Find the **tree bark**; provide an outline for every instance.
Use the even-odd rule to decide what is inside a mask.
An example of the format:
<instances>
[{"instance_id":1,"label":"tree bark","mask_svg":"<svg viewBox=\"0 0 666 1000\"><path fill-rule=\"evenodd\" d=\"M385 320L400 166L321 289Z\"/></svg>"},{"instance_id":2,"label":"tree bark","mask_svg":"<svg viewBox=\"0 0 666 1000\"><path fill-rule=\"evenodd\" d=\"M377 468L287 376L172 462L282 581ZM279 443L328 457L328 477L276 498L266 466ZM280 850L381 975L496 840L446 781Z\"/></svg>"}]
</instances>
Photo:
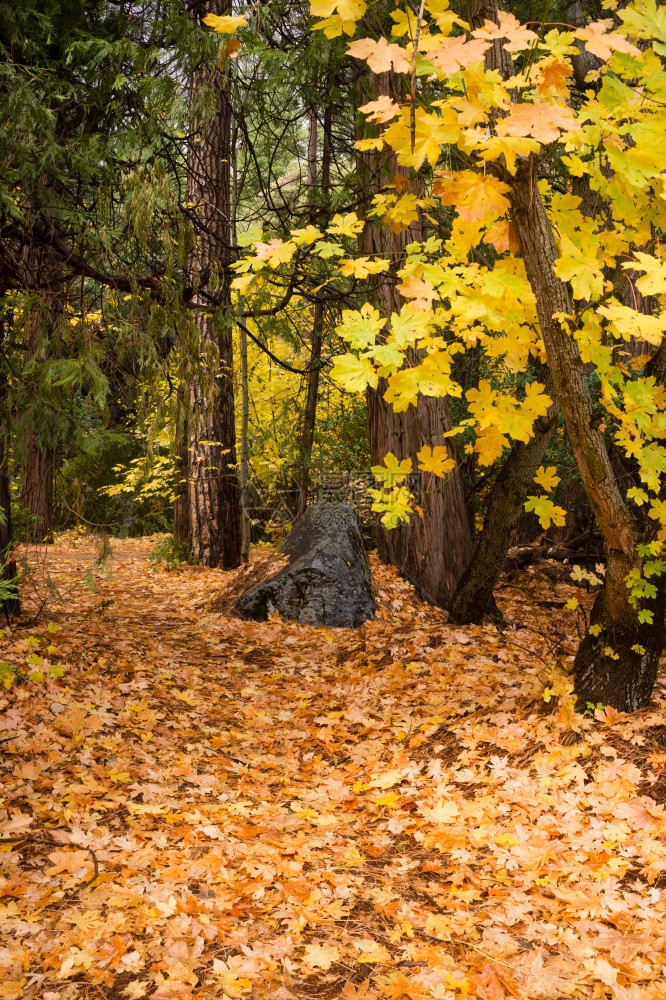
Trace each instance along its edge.
<instances>
[{"instance_id":1,"label":"tree bark","mask_svg":"<svg viewBox=\"0 0 666 1000\"><path fill-rule=\"evenodd\" d=\"M460 470L457 466L445 479L417 473L420 480L417 501L423 512L422 516L415 515L409 524L390 530L377 525L379 558L396 566L426 600L441 606L447 606L471 557L473 548ZM419 396L417 404L398 414L384 399L386 384L382 379L377 389L367 392L370 451L373 464L382 464L386 454L391 451L400 461L410 457L416 465L416 453L423 447L445 446L452 457L457 457L449 438L442 436L453 427L446 398ZM396 273L408 244L423 237L423 227L419 221L397 235L373 219L368 219L361 237L361 254L389 257L393 262L390 273L378 276L374 283L377 306L385 316L400 309L403 301L396 289ZM361 198L368 207L374 194L390 184L397 173L406 176L392 154L369 152L358 155L358 173L362 188ZM391 73L369 74L362 79L363 92L359 105L384 93L400 101L399 82Z\"/></svg>"},{"instance_id":2,"label":"tree bark","mask_svg":"<svg viewBox=\"0 0 666 1000\"><path fill-rule=\"evenodd\" d=\"M536 182L535 159L520 159L515 178L510 179L512 214L527 273L535 297L551 375L576 461L591 507L604 536L608 554L605 582L592 611L592 624L601 626L598 637L588 632L581 643L574 664L574 682L580 710L588 703L600 703L631 712L648 703L656 676L664 635L664 583L658 584L658 598L646 604L655 618L651 627L638 621L640 606L632 606L626 582L628 572L642 565L637 552L638 530L619 489L596 415L585 369L575 340L556 317L573 312L568 288L552 271L558 254L552 229Z\"/></svg>"},{"instance_id":3,"label":"tree bark","mask_svg":"<svg viewBox=\"0 0 666 1000\"><path fill-rule=\"evenodd\" d=\"M559 407L554 401L547 414L535 422L532 437L528 443L516 442L504 463L489 495L484 521L472 558L459 583L450 605L449 619L459 624L481 624L485 616L494 611L493 593L499 579L511 542L512 533L523 511L523 505L557 419ZM553 398L552 382L549 376L545 379L545 391Z\"/></svg>"},{"instance_id":4,"label":"tree bark","mask_svg":"<svg viewBox=\"0 0 666 1000\"><path fill-rule=\"evenodd\" d=\"M53 541L52 531L53 487L56 456L55 449L40 444L37 434L33 434L30 438L22 491L22 505L30 512L31 520L27 530L27 540L39 543Z\"/></svg>"},{"instance_id":5,"label":"tree bark","mask_svg":"<svg viewBox=\"0 0 666 1000\"><path fill-rule=\"evenodd\" d=\"M230 280L230 178L231 114L224 70L203 61L193 74L192 93L204 87L210 87L218 100L212 121L193 124L188 154L188 200L193 203L197 243L191 259L192 284L198 287L191 304L205 308L194 312L198 349L189 389L187 494L188 500L188 540L191 557L207 566L231 568L239 565L241 550L240 494L236 466L236 456ZM231 12L230 0L212 0L205 13L224 15ZM213 288L222 308L215 318L207 308Z\"/></svg>"},{"instance_id":6,"label":"tree bark","mask_svg":"<svg viewBox=\"0 0 666 1000\"><path fill-rule=\"evenodd\" d=\"M7 372L3 367L0 371L0 409L3 425L0 429L0 576L3 581L15 581L18 575L16 562L13 556L13 532L10 485L11 481L8 442L9 438L8 417L6 407L8 388ZM20 601L17 588L14 595L3 600L3 610L7 619L20 615ZM4 323L0 320L0 342L5 340Z\"/></svg>"},{"instance_id":7,"label":"tree bark","mask_svg":"<svg viewBox=\"0 0 666 1000\"><path fill-rule=\"evenodd\" d=\"M24 283L28 304L25 323L26 360L33 363L36 372L51 353L54 331L63 309L62 270L58 259L50 247L31 246L27 248L24 257ZM36 413L39 406L48 407L48 400L34 404L35 417L28 443L21 494L21 504L30 512L31 520L27 532L28 541L40 543L52 540L53 483L58 451L48 415Z\"/></svg>"},{"instance_id":8,"label":"tree bark","mask_svg":"<svg viewBox=\"0 0 666 1000\"><path fill-rule=\"evenodd\" d=\"M307 378L307 394L300 441L300 461L297 477L297 500L295 511L297 517L301 516L307 507L310 476L310 468L316 421L316 414L320 376L320 366L324 320L323 303L316 302L313 312L313 322L310 340L310 349L309 370Z\"/></svg>"},{"instance_id":9,"label":"tree bark","mask_svg":"<svg viewBox=\"0 0 666 1000\"><path fill-rule=\"evenodd\" d=\"M177 392L176 413L176 423L174 469L174 522L173 531L174 539L182 546L189 546L189 510L187 481L188 473L189 419L188 413L189 403L189 391L185 400L183 390L184 386L182 381Z\"/></svg>"},{"instance_id":10,"label":"tree bark","mask_svg":"<svg viewBox=\"0 0 666 1000\"><path fill-rule=\"evenodd\" d=\"M299 454L299 466L296 472L297 493L294 513L298 517L304 513L308 503L311 458L316 424L316 415L320 377L320 365L324 326L324 312L323 303L317 301L314 306L312 327L310 341L310 356L308 368L306 402L301 432ZM310 204L310 222L314 223L317 214L316 195L318 186L323 198L328 197L330 186L331 134L332 118L332 108L327 106L324 113L323 144L321 168L321 176L317 185L317 118L314 110L310 110L309 123L308 162L308 188Z\"/></svg>"}]
</instances>

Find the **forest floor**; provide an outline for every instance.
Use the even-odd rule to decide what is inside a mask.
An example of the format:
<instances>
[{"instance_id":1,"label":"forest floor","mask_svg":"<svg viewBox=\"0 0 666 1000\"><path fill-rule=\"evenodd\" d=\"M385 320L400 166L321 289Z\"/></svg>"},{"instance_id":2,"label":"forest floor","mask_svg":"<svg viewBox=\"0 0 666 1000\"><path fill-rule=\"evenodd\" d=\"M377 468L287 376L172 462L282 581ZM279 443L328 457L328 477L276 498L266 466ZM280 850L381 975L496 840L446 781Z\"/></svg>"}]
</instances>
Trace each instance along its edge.
<instances>
[{"instance_id":1,"label":"forest floor","mask_svg":"<svg viewBox=\"0 0 666 1000\"><path fill-rule=\"evenodd\" d=\"M196 568L156 569L146 560L155 540L114 541L109 577L97 570L94 591L79 583L96 556L90 539L51 545L35 571L58 586L38 621L15 626L0 639L0 668L25 674L62 665L61 678L25 679L0 694L0 1000L247 998L251 1000L420 1000L593 997L638 1000L666 997L666 691L658 685L651 706L631 717L600 709L592 719L573 715L563 673L575 647L576 613L565 608L574 587L551 582L534 569L503 585L497 597L506 625L462 628L446 624L446 614L421 603L393 571L373 562L378 617L357 630L323 629L273 621L252 624L225 615L222 591L241 587L239 576Z\"/></svg>"}]
</instances>

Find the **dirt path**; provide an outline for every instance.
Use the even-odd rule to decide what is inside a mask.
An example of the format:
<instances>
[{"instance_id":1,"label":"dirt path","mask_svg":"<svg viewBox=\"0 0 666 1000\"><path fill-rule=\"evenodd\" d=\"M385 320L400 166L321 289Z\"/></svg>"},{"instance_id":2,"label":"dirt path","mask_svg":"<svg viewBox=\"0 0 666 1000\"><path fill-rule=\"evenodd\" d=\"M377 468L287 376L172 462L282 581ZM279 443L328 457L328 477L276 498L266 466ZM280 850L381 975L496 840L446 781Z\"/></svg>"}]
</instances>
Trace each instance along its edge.
<instances>
[{"instance_id":1,"label":"dirt path","mask_svg":"<svg viewBox=\"0 0 666 1000\"><path fill-rule=\"evenodd\" d=\"M0 656L22 674L39 670L46 678L16 684L0 698L2 769L0 837L17 838L0 853L0 998L261 998L311 997L377 1000L580 996L632 1000L666 996L661 967L666 961L666 800L663 688L651 708L632 718L574 718L553 661L566 661L575 619L562 605L574 591L533 578L499 595L507 629L448 626L444 614L421 604L391 570L373 566L379 609L376 620L355 631L319 629L278 622L246 623L214 611L220 591L237 585L234 575L192 568L156 573L146 560L152 540L114 542L111 580L98 573L92 593L78 584L95 558L91 544L56 544L47 553L46 570L67 599L49 605L44 619L3 636ZM545 684L557 692L547 704L542 695ZM47 676L52 666L63 666L62 678Z\"/></svg>"}]
</instances>

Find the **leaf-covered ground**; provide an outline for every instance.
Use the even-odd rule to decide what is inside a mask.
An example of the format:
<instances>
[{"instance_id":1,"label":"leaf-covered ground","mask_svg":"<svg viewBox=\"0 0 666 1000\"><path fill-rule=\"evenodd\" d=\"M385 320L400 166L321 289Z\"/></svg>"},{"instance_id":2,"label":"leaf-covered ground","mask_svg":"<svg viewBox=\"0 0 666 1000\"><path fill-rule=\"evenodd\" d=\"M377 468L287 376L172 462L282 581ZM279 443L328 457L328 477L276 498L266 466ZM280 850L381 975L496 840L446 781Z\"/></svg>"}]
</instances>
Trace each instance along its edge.
<instances>
[{"instance_id":1,"label":"leaf-covered ground","mask_svg":"<svg viewBox=\"0 0 666 1000\"><path fill-rule=\"evenodd\" d=\"M666 798L665 691L635 718L600 712L595 719L572 718L565 695L544 702L543 687L563 688L551 665L573 651L574 614L563 607L573 588L528 574L498 594L507 627L453 628L442 613L420 603L392 571L373 563L379 610L376 620L353 632L278 623L253 624L225 616L220 591L234 585L233 576L194 568L155 572L147 561L151 540L114 542L111 581L100 574L93 593L75 584L95 557L91 543L57 543L48 551L47 568L68 599L50 604L42 621L3 636L0 657L26 673L62 663L63 677L20 683L1 696L0 998L141 998L329 998L391 1000L615 997L619 1000L666 997Z\"/></svg>"}]
</instances>

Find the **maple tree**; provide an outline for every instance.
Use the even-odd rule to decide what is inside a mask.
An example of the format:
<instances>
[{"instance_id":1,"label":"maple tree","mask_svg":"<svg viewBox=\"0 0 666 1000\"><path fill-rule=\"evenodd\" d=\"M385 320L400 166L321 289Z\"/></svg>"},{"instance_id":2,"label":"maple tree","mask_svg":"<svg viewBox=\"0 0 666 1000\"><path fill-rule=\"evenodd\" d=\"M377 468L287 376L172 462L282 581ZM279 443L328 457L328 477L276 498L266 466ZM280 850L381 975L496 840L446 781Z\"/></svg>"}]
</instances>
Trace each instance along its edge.
<instances>
[{"instance_id":1,"label":"maple tree","mask_svg":"<svg viewBox=\"0 0 666 1000\"><path fill-rule=\"evenodd\" d=\"M350 53L376 70L412 77L401 98L385 94L361 109L382 127L376 137L360 139L357 148L390 154L406 172L435 168L428 194L403 179L393 192L378 192L371 213L399 232L438 204L454 208L449 238L415 239L405 246L397 290L407 302L390 317L362 310L346 312L337 332L355 351L338 357L332 376L352 392L388 380L384 399L397 411L407 411L423 397L460 396L461 390L452 373L456 356L474 346L518 375L518 392L496 389L486 380L466 392L467 417L447 434L473 434L468 447L483 465L492 465L512 442L530 444L536 424L559 404L584 486L609 550L606 578L574 667L579 698L636 709L649 700L663 643L662 519L663 321L659 308L664 269L656 236L663 224L663 14L647 0L618 9L616 25L600 22L585 27L547 26L538 34L501 10L476 28L435 0L419 16L395 11L391 34L410 45L362 38L351 43ZM356 216L348 216L325 234L296 235L271 252L245 260L235 284L246 292L255 274L284 266L308 238L314 253L340 267L349 254L338 238L357 234ZM389 465L375 505L392 525L407 517L412 498L404 482L412 467ZM360 3L312 5L326 36L354 35L367 7ZM573 61L581 43L600 61L593 83L576 103L572 100ZM527 501L544 526L561 523L564 512L545 492ZM636 275L629 286L653 298L652 315L620 299L618 288L628 271ZM573 188L580 179L605 209L590 216ZM608 450L621 454L632 487L623 493ZM645 343L646 351L625 360L624 343ZM363 263L384 272L390 263L375 256ZM477 250L485 244L495 252L492 267ZM533 364L549 366L536 379ZM459 169L447 163L454 149Z\"/></svg>"}]
</instances>

